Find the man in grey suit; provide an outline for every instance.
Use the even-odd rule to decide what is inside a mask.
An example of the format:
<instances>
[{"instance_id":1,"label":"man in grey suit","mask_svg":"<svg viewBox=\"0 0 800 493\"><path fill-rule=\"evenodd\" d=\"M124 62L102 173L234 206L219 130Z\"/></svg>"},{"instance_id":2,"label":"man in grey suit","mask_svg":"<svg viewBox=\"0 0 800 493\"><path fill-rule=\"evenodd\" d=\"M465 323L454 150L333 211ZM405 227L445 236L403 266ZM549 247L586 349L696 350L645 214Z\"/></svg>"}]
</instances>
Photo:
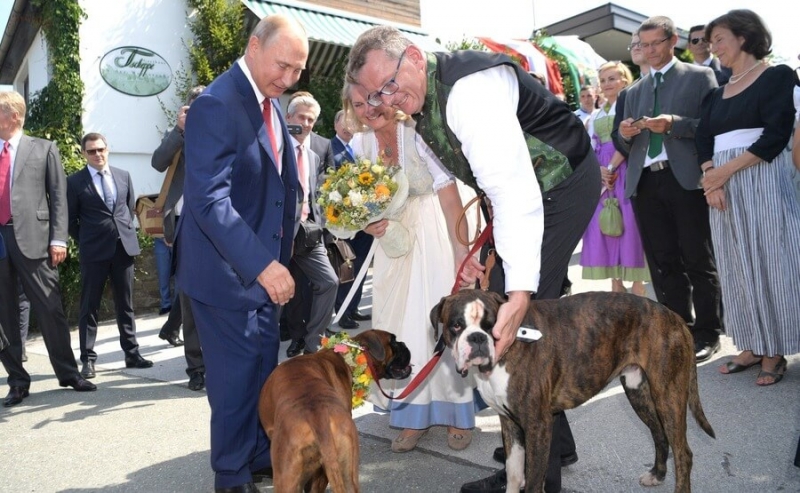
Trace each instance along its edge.
<instances>
[{"instance_id":1,"label":"man in grey suit","mask_svg":"<svg viewBox=\"0 0 800 493\"><path fill-rule=\"evenodd\" d=\"M179 109L176 125L166 133L159 147L154 151L151 162L152 167L161 172L167 171L177 157L176 167L164 204L164 239L170 247L174 243L176 226L183 206L183 198L185 171L184 140L184 130L187 113L194 100L201 95L206 86L201 85L190 89L185 105ZM186 372L189 376L188 388L197 392L205 387L205 366L200 342L189 298L178 289L178 295L167 320L160 330L159 337L174 346L183 345L183 341L179 340L179 331L182 323L185 340L184 352L187 365Z\"/></svg>"},{"instance_id":2,"label":"man in grey suit","mask_svg":"<svg viewBox=\"0 0 800 493\"><path fill-rule=\"evenodd\" d=\"M7 252L7 258L0 260L0 326L9 342L9 347L0 353L0 359L8 375L7 380L10 390L3 402L4 407L18 405L29 393L31 378L22 365L22 344L19 327L18 279L20 281L35 313L50 360L60 385L73 387L77 391L94 391L97 387L80 376L71 346L69 329L62 305L57 266L66 259L67 221L66 178L57 147L53 142L22 135L26 106L21 94L13 91L2 91L0 95L0 205L0 230Z\"/></svg>"},{"instance_id":3,"label":"man in grey suit","mask_svg":"<svg viewBox=\"0 0 800 493\"><path fill-rule=\"evenodd\" d=\"M694 338L697 362L703 361L719 350L720 308L720 287L712 251L707 204L700 184L701 172L697 160L694 136L699 120L702 99L718 85L711 69L681 62L672 55L678 39L673 22L668 17L658 16L645 20L639 28L640 45L650 66L650 72L627 90L624 115L618 131L623 143L629 150L628 168L626 178L626 196L631 197L658 301L682 316L690 326Z\"/></svg>"},{"instance_id":4,"label":"man in grey suit","mask_svg":"<svg viewBox=\"0 0 800 493\"><path fill-rule=\"evenodd\" d=\"M81 148L88 165L67 179L67 197L69 212L69 233L78 243L80 252L81 292L79 323L81 374L84 378L94 378L97 354L94 350L97 333L97 317L106 281L111 280L120 343L125 355L125 367L130 368L148 368L154 364L140 355L136 334L133 306L134 257L141 253L133 222L135 199L132 181L129 172L108 165L109 150L106 139L100 133L89 133L81 139Z\"/></svg>"},{"instance_id":5,"label":"man in grey suit","mask_svg":"<svg viewBox=\"0 0 800 493\"><path fill-rule=\"evenodd\" d=\"M338 285L338 279L331 265L323 242L319 241L313 246L306 245L296 240L292 261L308 279L311 285L310 312L304 324L298 321L302 319L291 312L301 309L305 301L299 289L289 304L287 317L290 325L289 330L292 342L287 350L287 357L293 357L303 352L314 352L320 343L320 339L328 325L333 311ZM300 220L303 225L315 224L320 233L324 224L321 208L316 202L317 179L320 157L308 148L309 136L320 111L319 103L310 94L292 98L287 109L287 124L300 126L300 133L292 135L291 143L297 156L298 175L300 179L303 197L303 202L297 206L301 213Z\"/></svg>"}]
</instances>

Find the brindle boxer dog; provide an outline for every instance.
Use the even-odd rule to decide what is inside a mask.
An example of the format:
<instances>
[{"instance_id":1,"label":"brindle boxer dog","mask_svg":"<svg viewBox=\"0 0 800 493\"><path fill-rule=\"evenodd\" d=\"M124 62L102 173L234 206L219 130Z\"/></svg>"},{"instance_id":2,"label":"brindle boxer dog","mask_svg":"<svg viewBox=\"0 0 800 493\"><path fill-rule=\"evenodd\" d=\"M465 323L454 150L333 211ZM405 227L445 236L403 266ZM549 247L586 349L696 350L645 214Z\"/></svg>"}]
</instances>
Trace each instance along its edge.
<instances>
[{"instance_id":1,"label":"brindle boxer dog","mask_svg":"<svg viewBox=\"0 0 800 493\"><path fill-rule=\"evenodd\" d=\"M458 371L464 376L472 366L477 366L476 382L481 396L499 414L506 456L507 492L517 492L524 486L526 493L542 492L550 448L552 413L577 407L598 393L615 377L620 376L627 397L639 417L650 429L655 445L654 467L639 478L642 486L657 486L665 479L669 444L673 450L676 481L675 492L689 493L692 456L686 437L687 404L699 425L711 437L716 436L705 416L699 399L693 341L687 326L679 316L662 305L638 296L616 293L586 293L555 300L532 301L523 323L541 331L544 337L532 343L515 341L505 355L497 358L491 333L500 305L506 301L497 294L474 290L463 290L454 295L443 298L430 314L435 333L442 322L444 341L452 350Z\"/></svg>"},{"instance_id":2,"label":"brindle boxer dog","mask_svg":"<svg viewBox=\"0 0 800 493\"><path fill-rule=\"evenodd\" d=\"M359 491L358 473L359 457L359 446L357 430L352 418L352 384L351 369L340 355L328 348L316 353L293 358L278 365L267 380L260 394L259 405L260 421L271 441L271 450L274 491L280 493L306 491L322 493L330 483L333 493L354 493ZM395 335L379 330L369 330L353 337L353 341L361 345L378 378L397 379L407 378L411 372L409 351L405 344L396 340Z\"/></svg>"}]
</instances>

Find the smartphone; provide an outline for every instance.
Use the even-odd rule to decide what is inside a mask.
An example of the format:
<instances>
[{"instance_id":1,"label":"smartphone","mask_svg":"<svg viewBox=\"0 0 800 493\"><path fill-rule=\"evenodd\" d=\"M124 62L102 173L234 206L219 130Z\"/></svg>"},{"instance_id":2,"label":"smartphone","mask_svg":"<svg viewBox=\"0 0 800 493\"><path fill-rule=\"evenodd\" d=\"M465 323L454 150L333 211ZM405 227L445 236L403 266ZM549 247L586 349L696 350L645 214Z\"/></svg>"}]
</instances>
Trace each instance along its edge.
<instances>
[{"instance_id":1,"label":"smartphone","mask_svg":"<svg viewBox=\"0 0 800 493\"><path fill-rule=\"evenodd\" d=\"M543 335L540 331L530 326L521 325L517 332L516 339L523 342L533 342L540 339Z\"/></svg>"},{"instance_id":2,"label":"smartphone","mask_svg":"<svg viewBox=\"0 0 800 493\"><path fill-rule=\"evenodd\" d=\"M641 130L645 128L645 122L647 117L644 116L633 120L630 125Z\"/></svg>"},{"instance_id":3,"label":"smartphone","mask_svg":"<svg viewBox=\"0 0 800 493\"><path fill-rule=\"evenodd\" d=\"M302 126L300 125L293 124L289 124L287 125L289 133L289 134L294 135L298 135L302 133Z\"/></svg>"}]
</instances>

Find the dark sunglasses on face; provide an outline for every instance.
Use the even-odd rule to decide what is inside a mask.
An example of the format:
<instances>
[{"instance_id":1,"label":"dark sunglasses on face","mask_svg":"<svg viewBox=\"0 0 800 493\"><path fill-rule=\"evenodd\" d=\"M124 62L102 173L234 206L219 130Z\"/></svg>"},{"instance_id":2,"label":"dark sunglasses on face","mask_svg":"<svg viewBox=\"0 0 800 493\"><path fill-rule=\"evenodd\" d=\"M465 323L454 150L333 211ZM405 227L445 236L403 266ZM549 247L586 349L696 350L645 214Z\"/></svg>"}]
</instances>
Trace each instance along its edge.
<instances>
[{"instance_id":1,"label":"dark sunglasses on face","mask_svg":"<svg viewBox=\"0 0 800 493\"><path fill-rule=\"evenodd\" d=\"M690 40L691 44L696 45L701 42L705 42L707 41L705 38L701 37L697 38L693 38Z\"/></svg>"},{"instance_id":2,"label":"dark sunglasses on face","mask_svg":"<svg viewBox=\"0 0 800 493\"><path fill-rule=\"evenodd\" d=\"M104 148L86 149L85 151L88 155L92 155L92 156L96 155L101 154L106 150L105 146Z\"/></svg>"}]
</instances>

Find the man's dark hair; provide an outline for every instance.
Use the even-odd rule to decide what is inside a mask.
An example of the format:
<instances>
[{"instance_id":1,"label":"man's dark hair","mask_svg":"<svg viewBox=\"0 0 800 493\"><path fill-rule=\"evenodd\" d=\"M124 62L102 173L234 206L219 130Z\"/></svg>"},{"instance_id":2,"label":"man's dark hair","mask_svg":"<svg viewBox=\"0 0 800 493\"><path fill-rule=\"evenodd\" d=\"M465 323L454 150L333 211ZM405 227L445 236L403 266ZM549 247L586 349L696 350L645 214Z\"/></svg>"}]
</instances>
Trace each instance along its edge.
<instances>
[{"instance_id":1,"label":"man's dark hair","mask_svg":"<svg viewBox=\"0 0 800 493\"><path fill-rule=\"evenodd\" d=\"M697 31L705 31L705 25L695 25L697 26L692 26L689 30L689 32L690 34Z\"/></svg>"},{"instance_id":2,"label":"man's dark hair","mask_svg":"<svg viewBox=\"0 0 800 493\"><path fill-rule=\"evenodd\" d=\"M647 19L641 24L637 32L648 31L658 29L663 29L665 37L671 38L674 35L676 31L674 22L669 17L663 16L655 16Z\"/></svg>"},{"instance_id":3,"label":"man's dark hair","mask_svg":"<svg viewBox=\"0 0 800 493\"><path fill-rule=\"evenodd\" d=\"M705 31L705 36L711 43L711 33L715 27L727 28L737 37L741 37L745 40L741 48L745 52L753 55L756 59L761 60L772 52L771 48L772 42L772 35L759 15L752 11L747 9L735 9L715 19L708 24Z\"/></svg>"},{"instance_id":4,"label":"man's dark hair","mask_svg":"<svg viewBox=\"0 0 800 493\"><path fill-rule=\"evenodd\" d=\"M85 134L81 140L81 151L85 151L86 142L91 141L102 140L106 146L108 145L106 139L102 134L94 132Z\"/></svg>"}]
</instances>

